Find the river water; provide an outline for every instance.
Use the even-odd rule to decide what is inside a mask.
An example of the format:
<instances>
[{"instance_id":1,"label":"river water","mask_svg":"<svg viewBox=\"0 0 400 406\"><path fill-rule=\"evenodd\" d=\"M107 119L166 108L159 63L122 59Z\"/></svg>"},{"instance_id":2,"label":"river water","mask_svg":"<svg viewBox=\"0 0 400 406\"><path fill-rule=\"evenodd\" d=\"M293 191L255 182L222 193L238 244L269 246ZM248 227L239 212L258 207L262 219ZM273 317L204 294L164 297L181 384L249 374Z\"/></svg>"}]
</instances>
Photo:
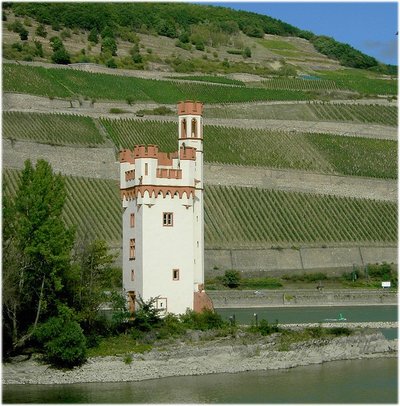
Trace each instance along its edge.
<instances>
[{"instance_id":1,"label":"river water","mask_svg":"<svg viewBox=\"0 0 400 406\"><path fill-rule=\"evenodd\" d=\"M55 385L3 385L3 403L10 403L397 403L398 392L397 381L397 357L365 360L339 361L285 370L265 371L167 378L137 382ZM265 319L272 323L277 319L282 323L319 322L326 318L337 318L340 313L350 322L369 321L397 321L397 306L349 306L342 307L229 309L216 309L226 319L235 314L236 322L246 324L253 322L255 312L258 316L258 320Z\"/></svg>"},{"instance_id":2,"label":"river water","mask_svg":"<svg viewBox=\"0 0 400 406\"><path fill-rule=\"evenodd\" d=\"M131 383L108 383L57 385L9 385L3 388L3 403L10 403L341 403L397 403L397 358L392 358L349 361L339 361L322 364L283 370L183 377L175 377Z\"/></svg>"}]
</instances>

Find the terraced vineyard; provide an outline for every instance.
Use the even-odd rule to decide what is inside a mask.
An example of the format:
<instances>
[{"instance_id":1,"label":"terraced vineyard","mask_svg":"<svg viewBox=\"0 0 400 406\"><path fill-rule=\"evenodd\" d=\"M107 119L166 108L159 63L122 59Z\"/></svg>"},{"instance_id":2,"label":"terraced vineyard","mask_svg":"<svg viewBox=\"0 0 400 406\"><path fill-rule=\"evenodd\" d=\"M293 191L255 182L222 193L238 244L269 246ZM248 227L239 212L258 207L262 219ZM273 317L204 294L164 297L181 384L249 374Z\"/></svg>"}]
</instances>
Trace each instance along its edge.
<instances>
[{"instance_id":1,"label":"terraced vineyard","mask_svg":"<svg viewBox=\"0 0 400 406\"><path fill-rule=\"evenodd\" d=\"M333 167L336 172L346 175L397 179L397 142L388 140L380 140L368 138L331 136L326 134L308 134L306 136L310 143L323 154Z\"/></svg>"},{"instance_id":2,"label":"terraced vineyard","mask_svg":"<svg viewBox=\"0 0 400 406\"><path fill-rule=\"evenodd\" d=\"M63 215L65 221L68 226L77 225L77 237L97 238L106 240L110 244L119 246L122 234L122 224L121 207L119 195L119 187L116 181L64 176L67 193L67 197ZM3 176L5 187L5 193L15 193L17 188L21 172L16 170L4 169Z\"/></svg>"},{"instance_id":3,"label":"terraced vineyard","mask_svg":"<svg viewBox=\"0 0 400 406\"><path fill-rule=\"evenodd\" d=\"M231 248L268 246L276 243L285 245L296 244L348 242L391 243L395 242L397 237L397 208L395 203L381 202L370 200L343 198L250 188L207 186L205 193L205 234L206 246L210 248ZM67 225L77 225L77 232L79 236L104 239L111 244L120 244L121 232L121 209L118 182L78 177L65 177L67 193L67 199L64 211L64 218ZM3 173L6 193L15 193L20 175L19 171L5 169Z\"/></svg>"},{"instance_id":4,"label":"terraced vineyard","mask_svg":"<svg viewBox=\"0 0 400 406\"><path fill-rule=\"evenodd\" d=\"M245 83L243 81L232 79L222 76L216 76L206 75L200 76L191 75L187 76L181 76L171 77L171 79L183 80L192 81L200 81L214 83L233 85L241 86L245 86Z\"/></svg>"},{"instance_id":5,"label":"terraced vineyard","mask_svg":"<svg viewBox=\"0 0 400 406\"><path fill-rule=\"evenodd\" d=\"M397 178L397 142L386 140L378 140L366 138L337 136L325 134L312 134L292 133L254 129L246 129L215 126L205 126L204 131L208 140L204 144L206 161L210 162L279 168L299 169L329 173L336 173L357 176L388 178ZM161 150L172 152L176 149L176 124L169 122L164 123L129 119L118 120L112 119L101 119L102 123L117 146L121 148L132 148L137 144L154 144L159 145Z\"/></svg>"},{"instance_id":6,"label":"terraced vineyard","mask_svg":"<svg viewBox=\"0 0 400 406\"><path fill-rule=\"evenodd\" d=\"M105 141L99 132L91 118L74 115L28 113L16 112L3 112L3 138L29 140L57 145L66 145L70 144L86 146L96 146L104 143Z\"/></svg>"},{"instance_id":7,"label":"terraced vineyard","mask_svg":"<svg viewBox=\"0 0 400 406\"><path fill-rule=\"evenodd\" d=\"M383 79L379 78L379 75L356 69L342 69L344 70L328 71L319 71L318 74L322 79L334 81L340 88L352 90L362 94L379 95L397 95L398 88L397 79Z\"/></svg>"},{"instance_id":8,"label":"terraced vineyard","mask_svg":"<svg viewBox=\"0 0 400 406\"><path fill-rule=\"evenodd\" d=\"M39 67L3 64L3 91L26 93L44 96L67 98L80 96L94 100L112 100L153 101L160 103L174 104L181 100L193 99L207 103L236 102L247 102L263 100L306 100L310 97L303 92L286 90L277 90L271 91L266 89L212 84L207 83L181 82L161 80L151 80L129 77L96 73L91 73L70 69L47 69Z\"/></svg>"},{"instance_id":9,"label":"terraced vineyard","mask_svg":"<svg viewBox=\"0 0 400 406\"><path fill-rule=\"evenodd\" d=\"M351 242L395 242L397 238L397 211L396 204L369 200L344 198L329 196L315 195L249 188L207 186L205 193L205 234L206 246L222 248L227 247L233 248L262 246L268 243L294 244L313 243Z\"/></svg>"},{"instance_id":10,"label":"terraced vineyard","mask_svg":"<svg viewBox=\"0 0 400 406\"><path fill-rule=\"evenodd\" d=\"M329 80L314 79L314 80L301 79L293 78L294 79L286 78L276 78L262 81L263 86L268 89L273 89L296 90L334 90L339 88L335 81Z\"/></svg>"},{"instance_id":11,"label":"terraced vineyard","mask_svg":"<svg viewBox=\"0 0 400 406\"><path fill-rule=\"evenodd\" d=\"M310 104L309 107L318 119L322 121L350 121L364 123L373 123L386 125L397 126L398 114L398 109L394 106L371 105L351 104L335 104L320 103L316 104Z\"/></svg>"},{"instance_id":12,"label":"terraced vineyard","mask_svg":"<svg viewBox=\"0 0 400 406\"><path fill-rule=\"evenodd\" d=\"M312 121L326 121L345 122L368 123L397 126L398 115L398 111L396 106L353 104L337 104L313 102L305 104L277 104L265 105L259 104L251 106L251 108L245 108L241 105L237 106L229 104L218 106L205 106L205 117L210 118L237 119L244 116L248 119L262 119Z\"/></svg>"}]
</instances>

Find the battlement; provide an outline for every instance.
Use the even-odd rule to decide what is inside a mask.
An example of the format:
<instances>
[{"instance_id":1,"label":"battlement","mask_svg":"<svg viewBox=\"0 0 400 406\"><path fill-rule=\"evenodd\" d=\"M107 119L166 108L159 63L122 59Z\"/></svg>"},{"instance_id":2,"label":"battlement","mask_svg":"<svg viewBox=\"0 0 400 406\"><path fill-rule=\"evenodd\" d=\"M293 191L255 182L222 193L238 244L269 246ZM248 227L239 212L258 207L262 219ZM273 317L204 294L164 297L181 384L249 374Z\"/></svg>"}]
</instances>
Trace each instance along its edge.
<instances>
[{"instance_id":1,"label":"battlement","mask_svg":"<svg viewBox=\"0 0 400 406\"><path fill-rule=\"evenodd\" d=\"M191 147L187 147L181 146L180 148L179 155L181 160L196 160L196 148Z\"/></svg>"},{"instance_id":2,"label":"battlement","mask_svg":"<svg viewBox=\"0 0 400 406\"><path fill-rule=\"evenodd\" d=\"M134 158L132 155L132 151L128 149L124 149L120 151L119 155L119 159L120 163L128 163L133 164L134 162Z\"/></svg>"},{"instance_id":3,"label":"battlement","mask_svg":"<svg viewBox=\"0 0 400 406\"><path fill-rule=\"evenodd\" d=\"M158 146L156 145L148 145L147 147L144 145L138 145L134 147L133 154L135 159L142 158L158 158Z\"/></svg>"},{"instance_id":4,"label":"battlement","mask_svg":"<svg viewBox=\"0 0 400 406\"><path fill-rule=\"evenodd\" d=\"M203 112L203 105L202 103L188 100L189 101L179 102L178 105L178 115L198 115L202 116Z\"/></svg>"}]
</instances>

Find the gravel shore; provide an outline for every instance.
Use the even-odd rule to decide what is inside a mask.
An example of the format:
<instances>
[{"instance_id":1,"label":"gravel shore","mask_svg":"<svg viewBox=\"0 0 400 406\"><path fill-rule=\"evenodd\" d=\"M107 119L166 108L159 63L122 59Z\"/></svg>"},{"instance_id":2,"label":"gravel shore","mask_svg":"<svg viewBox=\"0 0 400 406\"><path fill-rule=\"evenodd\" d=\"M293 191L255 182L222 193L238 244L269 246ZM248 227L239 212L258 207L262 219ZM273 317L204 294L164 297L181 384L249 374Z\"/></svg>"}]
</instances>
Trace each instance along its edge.
<instances>
[{"instance_id":1,"label":"gravel shore","mask_svg":"<svg viewBox=\"0 0 400 406\"><path fill-rule=\"evenodd\" d=\"M248 336L233 338L222 338L209 341L196 340L191 343L176 343L157 348L145 354L132 354L132 363L125 363L123 356L114 356L90 358L85 365L66 371L54 369L34 358L24 361L3 364L3 384L53 384L137 381L174 376L195 375L292 368L298 366L316 364L330 361L397 356L397 340L387 341L381 333L367 333L359 332L351 336L332 339L317 339L306 342L292 344L286 352L279 348L275 335L250 339Z\"/></svg>"}]
</instances>

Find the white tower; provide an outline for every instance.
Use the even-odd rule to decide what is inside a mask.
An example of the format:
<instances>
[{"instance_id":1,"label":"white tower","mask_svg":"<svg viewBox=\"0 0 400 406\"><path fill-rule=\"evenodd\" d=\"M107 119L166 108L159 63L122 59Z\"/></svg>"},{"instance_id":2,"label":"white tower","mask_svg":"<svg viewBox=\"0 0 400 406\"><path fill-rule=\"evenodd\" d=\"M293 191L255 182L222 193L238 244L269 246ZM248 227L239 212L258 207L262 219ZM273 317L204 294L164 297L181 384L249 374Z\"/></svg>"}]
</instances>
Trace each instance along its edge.
<instances>
[{"instance_id":1,"label":"white tower","mask_svg":"<svg viewBox=\"0 0 400 406\"><path fill-rule=\"evenodd\" d=\"M120 183L123 212L123 287L127 294L131 311L135 310L135 299L139 296L146 300L157 297L156 306L164 311L177 314L184 313L188 308L199 312L204 308L212 308L212 303L204 291L204 235L203 180L203 160L202 103L187 101L178 104L179 124L179 151L170 154L159 152L157 146L135 146L134 150L124 150L120 152Z\"/></svg>"}]
</instances>

